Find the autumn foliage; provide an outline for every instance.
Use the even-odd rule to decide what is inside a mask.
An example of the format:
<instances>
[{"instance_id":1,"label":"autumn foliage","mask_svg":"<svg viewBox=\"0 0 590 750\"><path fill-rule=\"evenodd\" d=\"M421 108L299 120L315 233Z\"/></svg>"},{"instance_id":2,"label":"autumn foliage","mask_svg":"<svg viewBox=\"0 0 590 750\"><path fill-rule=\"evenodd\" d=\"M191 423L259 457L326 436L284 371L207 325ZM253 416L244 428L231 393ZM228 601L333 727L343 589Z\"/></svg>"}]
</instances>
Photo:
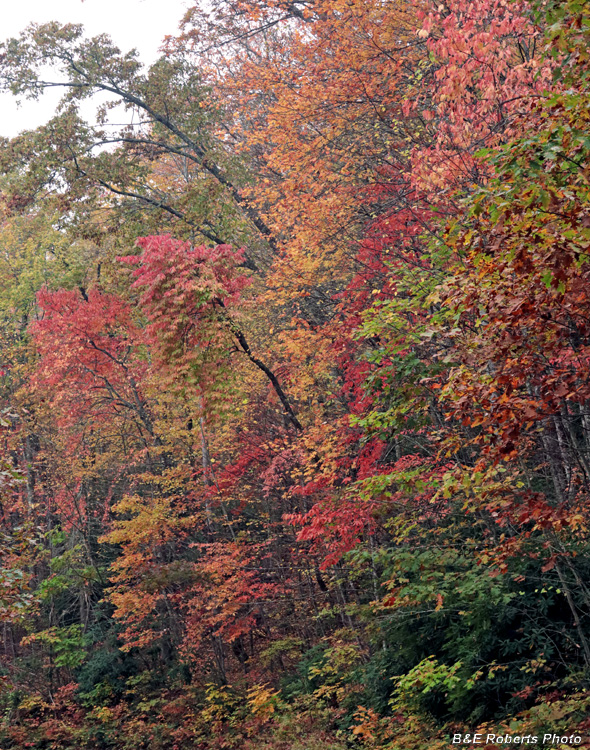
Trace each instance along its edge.
<instances>
[{"instance_id":1,"label":"autumn foliage","mask_svg":"<svg viewBox=\"0 0 590 750\"><path fill-rule=\"evenodd\" d=\"M2 46L0 79L16 95L31 96L55 84L44 79L48 62L60 71L65 98L51 123L5 143L1 158L2 240L0 292L0 576L2 748L135 749L446 748L454 733L568 734L589 745L590 607L590 260L588 7L577 0L451 0L444 2L219 0L189 7L176 38L166 39L160 60L147 71L103 37L87 40L78 26L35 25ZM84 122L77 104L95 94L133 110L139 123L115 133L102 102L95 122Z\"/></svg>"}]
</instances>

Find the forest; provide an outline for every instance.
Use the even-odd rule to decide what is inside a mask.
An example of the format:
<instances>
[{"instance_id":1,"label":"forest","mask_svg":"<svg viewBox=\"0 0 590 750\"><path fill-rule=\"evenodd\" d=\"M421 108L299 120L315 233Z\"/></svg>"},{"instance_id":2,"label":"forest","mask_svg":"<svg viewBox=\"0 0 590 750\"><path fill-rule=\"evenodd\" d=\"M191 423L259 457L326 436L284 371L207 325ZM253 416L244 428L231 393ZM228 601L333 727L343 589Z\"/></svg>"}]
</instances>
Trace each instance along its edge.
<instances>
[{"instance_id":1,"label":"forest","mask_svg":"<svg viewBox=\"0 0 590 750\"><path fill-rule=\"evenodd\" d=\"M590 5L583 0L210 0L200 5L190 0L177 35L163 39L160 58L149 66L105 36L88 37L80 24L34 24L0 45L0 87L22 101L59 89L61 100L48 123L0 142L0 748L6 750L434 750L485 743L590 748Z\"/></svg>"}]
</instances>

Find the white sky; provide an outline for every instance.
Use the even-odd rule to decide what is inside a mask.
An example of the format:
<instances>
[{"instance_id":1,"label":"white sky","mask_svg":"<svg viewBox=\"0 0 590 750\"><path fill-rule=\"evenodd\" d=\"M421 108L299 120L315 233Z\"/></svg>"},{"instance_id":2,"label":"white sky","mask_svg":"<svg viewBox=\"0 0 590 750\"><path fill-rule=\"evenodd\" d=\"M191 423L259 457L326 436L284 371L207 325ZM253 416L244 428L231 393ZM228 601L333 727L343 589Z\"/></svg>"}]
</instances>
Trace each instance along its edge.
<instances>
[{"instance_id":1,"label":"white sky","mask_svg":"<svg viewBox=\"0 0 590 750\"><path fill-rule=\"evenodd\" d=\"M90 37L107 32L124 53L135 46L143 62L155 61L164 36L177 34L179 23L187 6L191 6L189 0L1 0L2 14L0 25L0 41L15 36L29 24L33 22L41 23L54 20L64 23L82 23ZM24 129L32 129L45 122L52 116L59 93L51 92L37 102L24 100L19 108L11 95L0 93L0 136L12 137Z\"/></svg>"}]
</instances>

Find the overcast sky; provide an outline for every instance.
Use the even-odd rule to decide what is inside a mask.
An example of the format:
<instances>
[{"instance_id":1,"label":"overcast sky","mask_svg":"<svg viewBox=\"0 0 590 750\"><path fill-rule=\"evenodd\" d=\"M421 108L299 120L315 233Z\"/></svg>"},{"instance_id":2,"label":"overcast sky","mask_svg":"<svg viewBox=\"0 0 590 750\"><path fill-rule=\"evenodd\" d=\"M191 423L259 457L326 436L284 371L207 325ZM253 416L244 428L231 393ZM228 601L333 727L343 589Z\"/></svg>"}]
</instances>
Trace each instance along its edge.
<instances>
[{"instance_id":1,"label":"overcast sky","mask_svg":"<svg viewBox=\"0 0 590 750\"><path fill-rule=\"evenodd\" d=\"M186 7L190 4L189 0L83 0L4 0L2 18L0 22L0 40L15 36L31 22L41 23L54 20L64 23L82 23L90 35L108 33L123 52L136 47L143 61L150 62L157 57L159 47L165 35L177 33L180 20ZM52 95L46 95L38 102L24 102L18 109L12 96L0 93L0 135L10 137L22 130L36 127L51 118L58 95L53 91Z\"/></svg>"}]
</instances>

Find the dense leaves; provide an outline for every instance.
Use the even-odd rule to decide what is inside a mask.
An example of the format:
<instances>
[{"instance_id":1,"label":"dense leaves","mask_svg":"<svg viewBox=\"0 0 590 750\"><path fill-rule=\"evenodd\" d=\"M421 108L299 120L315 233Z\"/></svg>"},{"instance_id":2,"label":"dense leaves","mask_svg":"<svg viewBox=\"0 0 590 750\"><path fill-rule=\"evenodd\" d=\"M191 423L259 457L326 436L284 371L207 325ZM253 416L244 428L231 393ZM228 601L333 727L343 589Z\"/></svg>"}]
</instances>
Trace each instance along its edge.
<instances>
[{"instance_id":1,"label":"dense leaves","mask_svg":"<svg viewBox=\"0 0 590 750\"><path fill-rule=\"evenodd\" d=\"M577 0L405 2L219 0L188 8L178 38L167 39L161 59L147 70L103 36L87 40L80 26L34 25L2 46L0 80L16 96L35 97L58 85L65 95L50 123L3 144L0 334L0 491L1 747L149 749L445 748L457 732L578 735L588 744L590 649L590 383L589 9ZM135 125L111 126L108 113L120 106L132 112ZM97 121L84 122L79 104L97 96Z\"/></svg>"}]
</instances>

